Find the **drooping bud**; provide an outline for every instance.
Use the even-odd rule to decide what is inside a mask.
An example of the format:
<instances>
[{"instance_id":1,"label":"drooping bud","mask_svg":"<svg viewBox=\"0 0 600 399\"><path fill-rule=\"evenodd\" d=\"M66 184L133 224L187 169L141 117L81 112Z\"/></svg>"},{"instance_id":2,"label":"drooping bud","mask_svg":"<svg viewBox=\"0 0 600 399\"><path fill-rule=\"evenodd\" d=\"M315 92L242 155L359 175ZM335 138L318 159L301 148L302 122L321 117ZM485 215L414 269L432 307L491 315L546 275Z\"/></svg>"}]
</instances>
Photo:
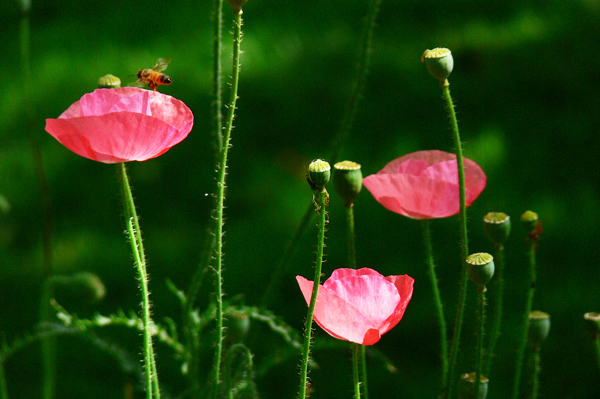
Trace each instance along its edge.
<instances>
[{"instance_id":1,"label":"drooping bud","mask_svg":"<svg viewBox=\"0 0 600 399\"><path fill-rule=\"evenodd\" d=\"M423 54L421 60L426 66L430 74L439 81L443 85L447 85L447 79L453 69L453 58L450 50L446 48L436 48L432 50L426 50Z\"/></svg>"},{"instance_id":2,"label":"drooping bud","mask_svg":"<svg viewBox=\"0 0 600 399\"><path fill-rule=\"evenodd\" d=\"M98 88L117 88L121 87L121 80L117 77L111 74L108 74L98 79Z\"/></svg>"},{"instance_id":3,"label":"drooping bud","mask_svg":"<svg viewBox=\"0 0 600 399\"><path fill-rule=\"evenodd\" d=\"M362 173L360 164L350 161L343 161L335 164L334 167L334 185L337 193L344 201L345 206L352 206L354 200L361 190L362 188Z\"/></svg>"},{"instance_id":4,"label":"drooping bud","mask_svg":"<svg viewBox=\"0 0 600 399\"><path fill-rule=\"evenodd\" d=\"M470 255L466 258L467 268L469 278L476 284L477 284L480 291L485 289L486 284L490 281L493 276L495 267L494 268L493 256L487 253L475 253Z\"/></svg>"},{"instance_id":5,"label":"drooping bud","mask_svg":"<svg viewBox=\"0 0 600 399\"><path fill-rule=\"evenodd\" d=\"M584 319L586 322L588 328L592 335L594 340L600 339L600 313L593 312L589 312L584 314Z\"/></svg>"},{"instance_id":6,"label":"drooping bud","mask_svg":"<svg viewBox=\"0 0 600 399\"><path fill-rule=\"evenodd\" d=\"M544 312L536 310L529 313L529 323L528 340L536 347L543 341L547 338L550 330L550 315Z\"/></svg>"},{"instance_id":7,"label":"drooping bud","mask_svg":"<svg viewBox=\"0 0 600 399\"><path fill-rule=\"evenodd\" d=\"M460 382L459 395L459 399L486 399L488 390L488 378L482 375L480 377L479 391L476 395L476 372L466 373L461 375Z\"/></svg>"},{"instance_id":8,"label":"drooping bud","mask_svg":"<svg viewBox=\"0 0 600 399\"><path fill-rule=\"evenodd\" d=\"M106 289L101 279L96 275L90 272L80 272L71 276L70 281L68 285L74 298L85 304L95 304L104 298L106 294Z\"/></svg>"},{"instance_id":9,"label":"drooping bud","mask_svg":"<svg viewBox=\"0 0 600 399\"><path fill-rule=\"evenodd\" d=\"M309 165L307 175L307 179L313 191L319 191L323 189L330 179L331 173L331 168L329 163L320 159L315 160Z\"/></svg>"},{"instance_id":10,"label":"drooping bud","mask_svg":"<svg viewBox=\"0 0 600 399\"><path fill-rule=\"evenodd\" d=\"M484 216L483 220L484 224L484 230L486 235L491 242L497 245L503 243L508 237L510 233L511 227L510 218L507 214L500 212L490 212Z\"/></svg>"},{"instance_id":11,"label":"drooping bud","mask_svg":"<svg viewBox=\"0 0 600 399\"><path fill-rule=\"evenodd\" d=\"M243 340L247 334L250 328L250 319L248 314L243 313L233 312L227 314L227 339L233 342L239 342Z\"/></svg>"},{"instance_id":12,"label":"drooping bud","mask_svg":"<svg viewBox=\"0 0 600 399\"><path fill-rule=\"evenodd\" d=\"M537 227L539 220L538 214L532 211L528 210L521 215L521 221L528 233L531 233L535 231Z\"/></svg>"}]
</instances>

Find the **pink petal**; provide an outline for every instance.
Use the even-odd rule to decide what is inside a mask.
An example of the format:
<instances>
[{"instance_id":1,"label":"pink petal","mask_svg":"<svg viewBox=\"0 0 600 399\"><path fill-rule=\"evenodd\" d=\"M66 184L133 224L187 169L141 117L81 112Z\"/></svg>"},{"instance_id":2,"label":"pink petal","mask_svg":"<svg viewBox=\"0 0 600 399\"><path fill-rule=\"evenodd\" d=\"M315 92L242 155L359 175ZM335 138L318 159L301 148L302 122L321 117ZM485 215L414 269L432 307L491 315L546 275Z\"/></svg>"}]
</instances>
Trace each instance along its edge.
<instances>
[{"instance_id":1,"label":"pink petal","mask_svg":"<svg viewBox=\"0 0 600 399\"><path fill-rule=\"evenodd\" d=\"M379 326L380 335L385 333L397 325L403 317L407 306L412 297L414 284L414 279L407 275L401 275L399 276L389 276L385 278L392 283L397 289L400 296L400 300L395 309L385 322Z\"/></svg>"}]
</instances>

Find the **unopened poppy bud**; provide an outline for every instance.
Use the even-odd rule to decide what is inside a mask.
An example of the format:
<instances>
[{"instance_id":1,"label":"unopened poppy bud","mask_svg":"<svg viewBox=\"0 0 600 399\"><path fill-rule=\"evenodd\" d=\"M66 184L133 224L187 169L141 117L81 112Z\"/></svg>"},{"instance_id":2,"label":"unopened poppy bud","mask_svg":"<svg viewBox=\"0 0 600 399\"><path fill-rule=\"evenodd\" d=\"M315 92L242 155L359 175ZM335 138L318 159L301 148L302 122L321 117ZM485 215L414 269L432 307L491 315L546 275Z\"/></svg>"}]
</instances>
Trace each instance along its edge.
<instances>
[{"instance_id":1,"label":"unopened poppy bud","mask_svg":"<svg viewBox=\"0 0 600 399\"><path fill-rule=\"evenodd\" d=\"M362 189L362 173L360 164L350 161L344 161L334 164L334 185L337 193L344 200L345 206L352 206L353 201Z\"/></svg>"},{"instance_id":2,"label":"unopened poppy bud","mask_svg":"<svg viewBox=\"0 0 600 399\"><path fill-rule=\"evenodd\" d=\"M538 221L539 223L539 218L537 213L528 210L521 215L521 221L523 225L527 231L529 233L533 232L537 227Z\"/></svg>"},{"instance_id":3,"label":"unopened poppy bud","mask_svg":"<svg viewBox=\"0 0 600 399\"><path fill-rule=\"evenodd\" d=\"M117 77L111 74L107 74L102 77L98 80L98 87L101 88L117 88L121 87L121 80Z\"/></svg>"},{"instance_id":4,"label":"unopened poppy bud","mask_svg":"<svg viewBox=\"0 0 600 399\"><path fill-rule=\"evenodd\" d=\"M588 328L591 332L593 336L594 339L600 339L600 313L593 312L589 312L584 314L584 319L586 322Z\"/></svg>"},{"instance_id":5,"label":"unopened poppy bud","mask_svg":"<svg viewBox=\"0 0 600 399\"><path fill-rule=\"evenodd\" d=\"M445 48L436 48L432 50L426 50L423 54L421 60L426 66L430 74L435 78L439 80L442 85L447 84L446 81L453 69L453 58L449 49Z\"/></svg>"},{"instance_id":6,"label":"unopened poppy bud","mask_svg":"<svg viewBox=\"0 0 600 399\"><path fill-rule=\"evenodd\" d=\"M540 343L546 339L549 333L550 329L550 315L544 312L536 310L529 313L529 324L528 339L534 346L538 346Z\"/></svg>"},{"instance_id":7,"label":"unopened poppy bud","mask_svg":"<svg viewBox=\"0 0 600 399\"><path fill-rule=\"evenodd\" d=\"M475 391L476 389L476 372L462 374L460 380L459 399L484 399L487 397L488 387L488 383L489 381L487 377L480 375L479 391L477 395Z\"/></svg>"},{"instance_id":8,"label":"unopened poppy bud","mask_svg":"<svg viewBox=\"0 0 600 399\"><path fill-rule=\"evenodd\" d=\"M494 268L493 256L487 253L475 253L470 255L466 258L467 268L469 277L474 283L478 285L479 290L485 290L485 285L492 279L494 272Z\"/></svg>"},{"instance_id":9,"label":"unopened poppy bud","mask_svg":"<svg viewBox=\"0 0 600 399\"><path fill-rule=\"evenodd\" d=\"M500 212L491 212L487 214L483 217L484 225L484 230L486 235L491 242L495 244L501 244L506 240L510 233L511 227L510 218L507 214Z\"/></svg>"},{"instance_id":10,"label":"unopened poppy bud","mask_svg":"<svg viewBox=\"0 0 600 399\"><path fill-rule=\"evenodd\" d=\"M320 159L312 161L308 168L307 179L313 191L319 191L323 189L330 179L331 173L331 168L329 163Z\"/></svg>"},{"instance_id":11,"label":"unopened poppy bud","mask_svg":"<svg viewBox=\"0 0 600 399\"><path fill-rule=\"evenodd\" d=\"M248 315L244 313L229 313L227 316L227 338L234 342L238 342L242 341L247 334L250 328L250 319Z\"/></svg>"},{"instance_id":12,"label":"unopened poppy bud","mask_svg":"<svg viewBox=\"0 0 600 399\"><path fill-rule=\"evenodd\" d=\"M249 0L227 0L228 3L235 9L241 9L241 7Z\"/></svg>"}]
</instances>

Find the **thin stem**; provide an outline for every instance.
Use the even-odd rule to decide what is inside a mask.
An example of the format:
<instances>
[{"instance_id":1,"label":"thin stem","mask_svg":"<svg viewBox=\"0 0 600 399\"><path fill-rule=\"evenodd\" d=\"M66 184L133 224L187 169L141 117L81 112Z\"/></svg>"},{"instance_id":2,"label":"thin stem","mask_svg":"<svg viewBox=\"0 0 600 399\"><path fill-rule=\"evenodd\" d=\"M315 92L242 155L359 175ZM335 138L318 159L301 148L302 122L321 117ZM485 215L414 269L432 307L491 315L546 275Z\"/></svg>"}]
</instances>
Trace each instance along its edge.
<instances>
[{"instance_id":1,"label":"thin stem","mask_svg":"<svg viewBox=\"0 0 600 399\"><path fill-rule=\"evenodd\" d=\"M151 315L148 285L148 278L146 269L145 258L139 227L139 222L129 182L127 175L125 163L120 163L119 166L123 192L127 229L138 274L142 296L142 311L145 373L146 393L146 399L153 399L153 390L158 393L158 381L155 373L156 368L152 346Z\"/></svg>"},{"instance_id":2,"label":"thin stem","mask_svg":"<svg viewBox=\"0 0 600 399\"><path fill-rule=\"evenodd\" d=\"M533 367L532 388L531 399L537 399L539 391L539 375L541 370L541 366L540 347L536 345L533 349L533 354L532 352L533 360Z\"/></svg>"},{"instance_id":3,"label":"thin stem","mask_svg":"<svg viewBox=\"0 0 600 399\"><path fill-rule=\"evenodd\" d=\"M242 37L242 10L237 7L234 11L233 63L232 70L232 79L231 94L228 109L223 145L221 149L221 156L218 171L216 220L215 247L215 255L216 265L215 269L216 279L217 320L217 339L214 362L213 394L216 398L220 381L220 374L223 340L222 266L223 260L223 240L224 206L226 181L227 159L236 106L240 67L240 48Z\"/></svg>"},{"instance_id":4,"label":"thin stem","mask_svg":"<svg viewBox=\"0 0 600 399\"><path fill-rule=\"evenodd\" d=\"M525 351L528 339L529 324L530 322L529 317L532 307L535 289L536 279L536 240L530 240L529 257L530 268L529 281L529 286L527 294L525 308L523 314L523 322L520 341L517 354L515 369L515 374L512 397L514 399L518 399L521 376L523 365L522 366Z\"/></svg>"},{"instance_id":5,"label":"thin stem","mask_svg":"<svg viewBox=\"0 0 600 399\"><path fill-rule=\"evenodd\" d=\"M348 99L348 103L345 107L346 111L342 118L339 129L334 137L332 147L332 151L328 159L330 164L333 165L338 157L352 129L359 106L366 84L366 78L368 74L371 60L372 44L377 16L380 8L381 0L371 0L368 12L365 19L365 24L361 38L361 43L356 56L356 72L352 84L352 91ZM314 214L312 206L308 206L293 238L283 253L272 274L271 279L263 296L261 302L263 306L267 306L273 298L273 293L274 287L279 285L284 271L287 265L292 259L297 251L298 244L311 221Z\"/></svg>"},{"instance_id":6,"label":"thin stem","mask_svg":"<svg viewBox=\"0 0 600 399\"><path fill-rule=\"evenodd\" d=\"M443 399L451 397L454 379L454 375L459 349L463 319L464 310L467 294L467 271L465 262L468 255L468 241L466 211L466 192L465 185L464 164L462 152L462 147L458 125L453 103L448 86L447 81L442 87L443 97L445 101L451 124L456 151L458 172L459 190L460 218L461 248L461 270L460 289L454 329L450 350L448 373L444 379L446 383L443 393Z\"/></svg>"},{"instance_id":7,"label":"thin stem","mask_svg":"<svg viewBox=\"0 0 600 399\"><path fill-rule=\"evenodd\" d=\"M478 309L479 327L477 340L476 361L476 369L475 392L477 396L479 396L482 373L483 345L484 332L485 318L485 297L486 287L478 288L478 303L479 307Z\"/></svg>"},{"instance_id":8,"label":"thin stem","mask_svg":"<svg viewBox=\"0 0 600 399\"><path fill-rule=\"evenodd\" d=\"M498 339L500 335L500 331L503 307L503 287L504 251L504 246L501 244L497 244L495 254L495 267L493 284L496 286L496 299L493 314L493 322L490 333L490 338L484 370L484 375L490 377L491 368L495 354L495 350Z\"/></svg>"},{"instance_id":9,"label":"thin stem","mask_svg":"<svg viewBox=\"0 0 600 399\"><path fill-rule=\"evenodd\" d=\"M307 315L305 328L302 363L301 366L300 395L300 399L305 399L307 395L307 384L308 366L310 355L310 350L313 318L320 281L323 258L325 235L326 213L326 208L328 201L328 192L324 189L314 196L318 196L316 203L316 209L319 215L318 229L317 258L316 257L315 271L312 295Z\"/></svg>"},{"instance_id":10,"label":"thin stem","mask_svg":"<svg viewBox=\"0 0 600 399\"><path fill-rule=\"evenodd\" d=\"M355 238L354 219L353 204L348 205L350 206L345 206L346 213L347 229L347 238L348 256L349 268L356 269L356 253Z\"/></svg>"},{"instance_id":11,"label":"thin stem","mask_svg":"<svg viewBox=\"0 0 600 399\"><path fill-rule=\"evenodd\" d=\"M360 385L359 370L359 365L360 357L359 353L360 351L359 344L355 343L351 343L352 360L353 368L353 379L354 385L355 399L360 399L361 395Z\"/></svg>"},{"instance_id":12,"label":"thin stem","mask_svg":"<svg viewBox=\"0 0 600 399\"><path fill-rule=\"evenodd\" d=\"M442 385L446 386L446 381L448 366L448 355L447 330L445 317L435 269L431 237L430 220L423 220L421 224L422 228L425 247L426 261L429 271L430 280L434 297L434 302L436 309L440 331L441 356L442 366Z\"/></svg>"},{"instance_id":13,"label":"thin stem","mask_svg":"<svg viewBox=\"0 0 600 399\"><path fill-rule=\"evenodd\" d=\"M600 372L600 336L596 336L593 343L595 348L596 358L599 370Z\"/></svg>"},{"instance_id":14,"label":"thin stem","mask_svg":"<svg viewBox=\"0 0 600 399\"><path fill-rule=\"evenodd\" d=\"M362 377L363 393L364 399L369 399L368 390L367 366L366 361L366 345L360 345L361 353L361 359Z\"/></svg>"},{"instance_id":15,"label":"thin stem","mask_svg":"<svg viewBox=\"0 0 600 399\"><path fill-rule=\"evenodd\" d=\"M223 143L223 138L222 131L223 127L222 120L222 53L223 0L213 0L213 7L214 28L213 51L213 105L212 109L214 128L214 133L217 139L217 146L218 154L222 153Z\"/></svg>"},{"instance_id":16,"label":"thin stem","mask_svg":"<svg viewBox=\"0 0 600 399\"><path fill-rule=\"evenodd\" d=\"M41 342L41 347L43 363L43 375L42 390L44 399L50 399L54 398L55 387L56 383L56 337L44 337ZM55 278L47 278L42 285L42 292L40 300L40 322L49 322L51 319L51 310L50 301L54 296Z\"/></svg>"}]
</instances>

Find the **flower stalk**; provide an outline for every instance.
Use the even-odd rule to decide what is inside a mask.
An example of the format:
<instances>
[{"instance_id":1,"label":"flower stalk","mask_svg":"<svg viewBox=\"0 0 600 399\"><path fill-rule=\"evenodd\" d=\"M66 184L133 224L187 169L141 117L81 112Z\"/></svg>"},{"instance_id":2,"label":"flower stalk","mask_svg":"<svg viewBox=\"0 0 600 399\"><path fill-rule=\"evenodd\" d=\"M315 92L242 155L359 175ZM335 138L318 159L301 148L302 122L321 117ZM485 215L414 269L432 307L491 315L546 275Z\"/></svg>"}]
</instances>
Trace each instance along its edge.
<instances>
[{"instance_id":1,"label":"flower stalk","mask_svg":"<svg viewBox=\"0 0 600 399\"><path fill-rule=\"evenodd\" d=\"M495 354L495 350L498 339L500 335L500 331L503 307L503 291L504 249L503 244L495 244L495 263L496 265L495 276L496 296L495 305L493 309L493 316L492 325L490 333L490 340L487 352L487 356L484 368L484 375L489 376Z\"/></svg>"},{"instance_id":2,"label":"flower stalk","mask_svg":"<svg viewBox=\"0 0 600 399\"><path fill-rule=\"evenodd\" d=\"M223 240L224 208L226 180L227 159L236 106L240 68L240 50L242 38L242 12L241 8L234 8L234 28L232 66L232 80L230 98L228 106L228 111L220 156L218 172L217 195L215 245L215 260L217 315L217 336L213 370L214 374L213 379L213 394L216 398L220 381L220 374L223 343L223 295L222 288Z\"/></svg>"},{"instance_id":3,"label":"flower stalk","mask_svg":"<svg viewBox=\"0 0 600 399\"><path fill-rule=\"evenodd\" d=\"M359 346L364 346L356 343L351 343L352 356L353 372L353 379L354 385L355 399L360 399L361 395L359 371L360 355L359 356L360 350Z\"/></svg>"},{"instance_id":4,"label":"flower stalk","mask_svg":"<svg viewBox=\"0 0 600 399\"><path fill-rule=\"evenodd\" d=\"M299 390L300 399L305 399L307 394L307 386L308 366L310 355L310 348L311 342L313 317L315 308L320 281L323 259L325 235L325 225L327 222L326 214L327 215L326 207L329 201L329 195L323 187L320 191L315 193L315 208L319 216L318 227L317 255L316 259L314 280L311 299L307 314L305 329L302 361L301 368L300 391Z\"/></svg>"}]
</instances>

